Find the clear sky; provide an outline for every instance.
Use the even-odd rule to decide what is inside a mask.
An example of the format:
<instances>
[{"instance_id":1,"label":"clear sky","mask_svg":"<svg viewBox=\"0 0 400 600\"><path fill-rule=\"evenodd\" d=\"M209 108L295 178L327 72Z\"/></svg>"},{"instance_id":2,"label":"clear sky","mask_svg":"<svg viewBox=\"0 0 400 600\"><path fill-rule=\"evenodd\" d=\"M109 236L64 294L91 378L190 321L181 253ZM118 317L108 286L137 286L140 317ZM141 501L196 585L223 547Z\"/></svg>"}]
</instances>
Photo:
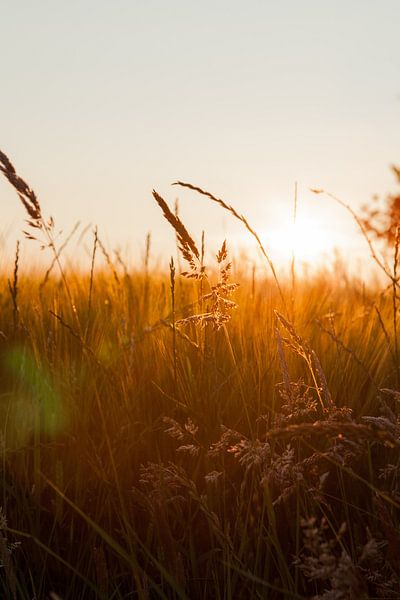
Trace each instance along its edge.
<instances>
[{"instance_id":1,"label":"clear sky","mask_svg":"<svg viewBox=\"0 0 400 600\"><path fill-rule=\"evenodd\" d=\"M101 237L113 247L129 244L135 257L143 247L147 230L156 241L155 252L165 254L165 261L174 249L174 237L151 196L153 186L172 203L179 192L182 217L197 238L205 228L211 245L227 236L235 247L241 243L240 231L219 208L198 197L181 192L169 184L179 178L211 190L243 212L267 240L291 215L294 181L299 184L299 209L308 217L312 210L322 236L333 235L345 251L354 243L354 226L348 216L331 202L309 194L308 187L324 187L357 207L375 192L384 193L395 188L388 164L399 162L400 70L399 0L249 0L245 1L119 0L35 0L0 1L1 93L0 146L38 193L46 214L53 214L58 225L66 230L77 220L98 224ZM23 226L24 212L6 182L0 181L2 230L14 244Z\"/></svg>"}]
</instances>

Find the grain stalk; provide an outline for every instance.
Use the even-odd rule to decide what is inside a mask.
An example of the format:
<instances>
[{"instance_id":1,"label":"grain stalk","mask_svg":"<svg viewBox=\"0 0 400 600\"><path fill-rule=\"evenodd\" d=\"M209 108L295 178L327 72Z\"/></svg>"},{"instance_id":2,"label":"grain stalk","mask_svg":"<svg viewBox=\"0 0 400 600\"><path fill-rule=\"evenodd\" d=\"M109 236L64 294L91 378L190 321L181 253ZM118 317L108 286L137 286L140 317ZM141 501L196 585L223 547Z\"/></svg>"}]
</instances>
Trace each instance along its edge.
<instances>
[{"instance_id":1,"label":"grain stalk","mask_svg":"<svg viewBox=\"0 0 400 600\"><path fill-rule=\"evenodd\" d=\"M204 265L205 247L205 233L203 229L202 233L201 242L201 246L200 267L202 273L203 273L205 269ZM200 310L202 313L203 309L203 293L204 295L203 286L203 277L200 278L199 293Z\"/></svg>"},{"instance_id":2,"label":"grain stalk","mask_svg":"<svg viewBox=\"0 0 400 600\"><path fill-rule=\"evenodd\" d=\"M61 246L57 249L57 255L53 259L45 274L45 275L39 286L39 291L41 292L47 283L50 275L53 269L57 262L57 258L59 258L66 247L79 227L80 223L81 222L77 221L69 234Z\"/></svg>"},{"instance_id":3,"label":"grain stalk","mask_svg":"<svg viewBox=\"0 0 400 600\"><path fill-rule=\"evenodd\" d=\"M280 341L283 342L298 355L305 360L312 378L319 401L322 409L331 409L334 405L328 388L326 379L318 358L315 352L309 346L307 342L300 337L293 325L276 310L274 312L277 321L286 331L290 335L290 339L279 337ZM279 342L278 349L279 351Z\"/></svg>"},{"instance_id":4,"label":"grain stalk","mask_svg":"<svg viewBox=\"0 0 400 600\"><path fill-rule=\"evenodd\" d=\"M144 319L145 323L148 319L149 309L149 291L150 287L149 274L150 252L151 248L151 234L149 231L146 236L145 248L144 263L144 284L143 305Z\"/></svg>"},{"instance_id":5,"label":"grain stalk","mask_svg":"<svg viewBox=\"0 0 400 600\"><path fill-rule=\"evenodd\" d=\"M398 339L397 322L397 314L398 310L397 303L397 293L396 286L398 278L397 274L398 270L399 258L400 234L400 225L396 226L393 265L392 292L393 320L394 351L395 358L396 380L397 388L400 384L399 359Z\"/></svg>"},{"instance_id":6,"label":"grain stalk","mask_svg":"<svg viewBox=\"0 0 400 600\"><path fill-rule=\"evenodd\" d=\"M293 237L292 248L291 271L292 293L292 303L293 317L295 317L295 292L296 282L295 261L296 257L295 256L295 252L294 235ZM296 226L297 220L298 194L298 187L297 182L295 182L294 195L293 218L293 233L295 233Z\"/></svg>"},{"instance_id":7,"label":"grain stalk","mask_svg":"<svg viewBox=\"0 0 400 600\"><path fill-rule=\"evenodd\" d=\"M172 256L169 264L170 276L170 281L171 303L172 322L173 344L173 361L174 377L175 395L177 391L177 357L176 334L176 329L175 306L175 268L173 258Z\"/></svg>"},{"instance_id":8,"label":"grain stalk","mask_svg":"<svg viewBox=\"0 0 400 600\"><path fill-rule=\"evenodd\" d=\"M392 345L390 338L389 332L388 332L385 324L380 310L376 304L374 306L378 318L379 324L381 328L384 335L387 347L393 363L395 370L396 368L396 356L393 350Z\"/></svg>"},{"instance_id":9,"label":"grain stalk","mask_svg":"<svg viewBox=\"0 0 400 600\"><path fill-rule=\"evenodd\" d=\"M78 328L81 329L79 319L76 308L60 259L59 253L56 249L54 231L54 221L52 217L47 220L44 218L39 201L35 193L21 177L17 174L13 165L7 156L0 150L0 170L16 191L28 215L27 223L31 229L43 232L46 240L46 245L51 248L56 262L58 266L68 298ZM40 241L36 236L27 231L23 231L26 238L31 240Z\"/></svg>"},{"instance_id":10,"label":"grain stalk","mask_svg":"<svg viewBox=\"0 0 400 600\"><path fill-rule=\"evenodd\" d=\"M18 294L18 276L19 260L20 244L19 239L16 244L16 248L14 264L13 279L12 285L9 279L8 284L13 306L13 324L14 334L15 336L18 327L19 319Z\"/></svg>"},{"instance_id":11,"label":"grain stalk","mask_svg":"<svg viewBox=\"0 0 400 600\"><path fill-rule=\"evenodd\" d=\"M235 210L232 206L227 204L221 199L216 197L211 193L189 183L177 181L172 184L174 185L178 185L195 191L202 195L207 197L218 204L223 208L228 211L237 219L241 221L250 234L254 237L262 254L266 260L270 268L284 308L287 314L287 310L286 301L273 263L270 257L260 239L257 233L250 225L246 218Z\"/></svg>"},{"instance_id":12,"label":"grain stalk","mask_svg":"<svg viewBox=\"0 0 400 600\"><path fill-rule=\"evenodd\" d=\"M275 335L277 344L278 352L278 356L285 392L288 398L291 399L292 397L292 390L289 371L284 351L283 344L282 336L280 334L278 327L275 327Z\"/></svg>"},{"instance_id":13,"label":"grain stalk","mask_svg":"<svg viewBox=\"0 0 400 600\"><path fill-rule=\"evenodd\" d=\"M179 240L177 235L175 235L176 245L176 257L178 270L180 273L181 269L180 257L179 244ZM179 218L179 200L180 199L176 198L174 204L174 213L175 217Z\"/></svg>"},{"instance_id":14,"label":"grain stalk","mask_svg":"<svg viewBox=\"0 0 400 600\"><path fill-rule=\"evenodd\" d=\"M87 322L86 335L88 330L90 319L92 304L92 298L93 286L94 276L95 260L98 241L98 230L96 226L93 232L94 237L93 244L91 263L90 277L89 286L88 301L87 318Z\"/></svg>"},{"instance_id":15,"label":"grain stalk","mask_svg":"<svg viewBox=\"0 0 400 600\"><path fill-rule=\"evenodd\" d=\"M104 245L99 236L97 234L97 244L99 247L113 275L113 277L117 286L121 285L120 284L120 280L114 264L112 260L110 255Z\"/></svg>"},{"instance_id":16,"label":"grain stalk","mask_svg":"<svg viewBox=\"0 0 400 600\"><path fill-rule=\"evenodd\" d=\"M252 283L251 288L251 295L252 299L255 299L256 278L255 273L256 275L256 267L254 262L253 261L252 268L252 280L251 278Z\"/></svg>"}]
</instances>

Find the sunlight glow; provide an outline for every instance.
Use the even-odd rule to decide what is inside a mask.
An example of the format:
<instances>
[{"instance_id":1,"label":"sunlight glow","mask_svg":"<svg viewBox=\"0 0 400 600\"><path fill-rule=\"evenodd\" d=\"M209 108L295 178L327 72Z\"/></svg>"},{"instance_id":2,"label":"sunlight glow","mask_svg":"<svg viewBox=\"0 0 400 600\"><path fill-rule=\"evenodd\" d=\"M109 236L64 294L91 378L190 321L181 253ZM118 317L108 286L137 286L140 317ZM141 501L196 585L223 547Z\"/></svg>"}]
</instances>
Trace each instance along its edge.
<instances>
[{"instance_id":1,"label":"sunlight glow","mask_svg":"<svg viewBox=\"0 0 400 600\"><path fill-rule=\"evenodd\" d=\"M278 261L290 261L294 253L296 261L304 262L312 264L320 262L332 253L337 242L327 229L319 222L315 219L300 216L295 223L288 223L269 233L269 245L272 253Z\"/></svg>"}]
</instances>

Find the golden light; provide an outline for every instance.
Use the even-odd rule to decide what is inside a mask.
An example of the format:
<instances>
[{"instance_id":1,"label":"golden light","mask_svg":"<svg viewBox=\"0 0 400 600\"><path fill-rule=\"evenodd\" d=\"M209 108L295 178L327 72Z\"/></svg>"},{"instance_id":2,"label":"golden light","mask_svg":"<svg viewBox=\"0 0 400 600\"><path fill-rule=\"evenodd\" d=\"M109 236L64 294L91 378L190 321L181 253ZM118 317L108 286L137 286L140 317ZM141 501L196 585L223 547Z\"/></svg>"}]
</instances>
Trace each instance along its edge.
<instances>
[{"instance_id":1,"label":"golden light","mask_svg":"<svg viewBox=\"0 0 400 600\"><path fill-rule=\"evenodd\" d=\"M268 238L268 242L273 258L279 262L283 262L290 261L294 254L296 262L313 264L320 263L332 256L333 250L336 244L334 236L329 232L328 228L315 218L299 216L295 222L287 222L281 227L269 232Z\"/></svg>"}]
</instances>

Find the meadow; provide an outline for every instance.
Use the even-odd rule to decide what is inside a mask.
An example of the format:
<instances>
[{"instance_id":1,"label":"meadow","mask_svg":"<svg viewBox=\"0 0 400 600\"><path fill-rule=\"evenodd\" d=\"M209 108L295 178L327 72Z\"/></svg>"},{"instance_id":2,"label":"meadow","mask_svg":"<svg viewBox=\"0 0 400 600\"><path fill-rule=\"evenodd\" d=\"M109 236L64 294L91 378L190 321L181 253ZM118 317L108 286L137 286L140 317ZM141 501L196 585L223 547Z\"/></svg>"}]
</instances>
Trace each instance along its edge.
<instances>
[{"instance_id":1,"label":"meadow","mask_svg":"<svg viewBox=\"0 0 400 600\"><path fill-rule=\"evenodd\" d=\"M398 298L398 235L395 241L390 264L382 263L370 240L371 266L381 271L385 282L364 284L342 266L305 275L280 276L252 226L235 208L197 187L192 192L228 211L257 242L266 268L249 273L240 262L231 263L226 242L212 250L195 240L167 201L154 192L154 200L177 238L177 251L165 272L149 269L150 238L145 262L130 270L121 256L104 247L96 229L90 234L92 251L87 271L72 270L64 261L62 242L55 240L53 220L44 216L37 196L18 174L5 154L0 153L0 169L17 193L27 212L26 234L35 252L43 244L50 268L32 274L22 268L17 247L13 269L0 275L1 458L0 597L26 600L141 599L294 599L353 600L400 597L400 462Z\"/></svg>"}]
</instances>

